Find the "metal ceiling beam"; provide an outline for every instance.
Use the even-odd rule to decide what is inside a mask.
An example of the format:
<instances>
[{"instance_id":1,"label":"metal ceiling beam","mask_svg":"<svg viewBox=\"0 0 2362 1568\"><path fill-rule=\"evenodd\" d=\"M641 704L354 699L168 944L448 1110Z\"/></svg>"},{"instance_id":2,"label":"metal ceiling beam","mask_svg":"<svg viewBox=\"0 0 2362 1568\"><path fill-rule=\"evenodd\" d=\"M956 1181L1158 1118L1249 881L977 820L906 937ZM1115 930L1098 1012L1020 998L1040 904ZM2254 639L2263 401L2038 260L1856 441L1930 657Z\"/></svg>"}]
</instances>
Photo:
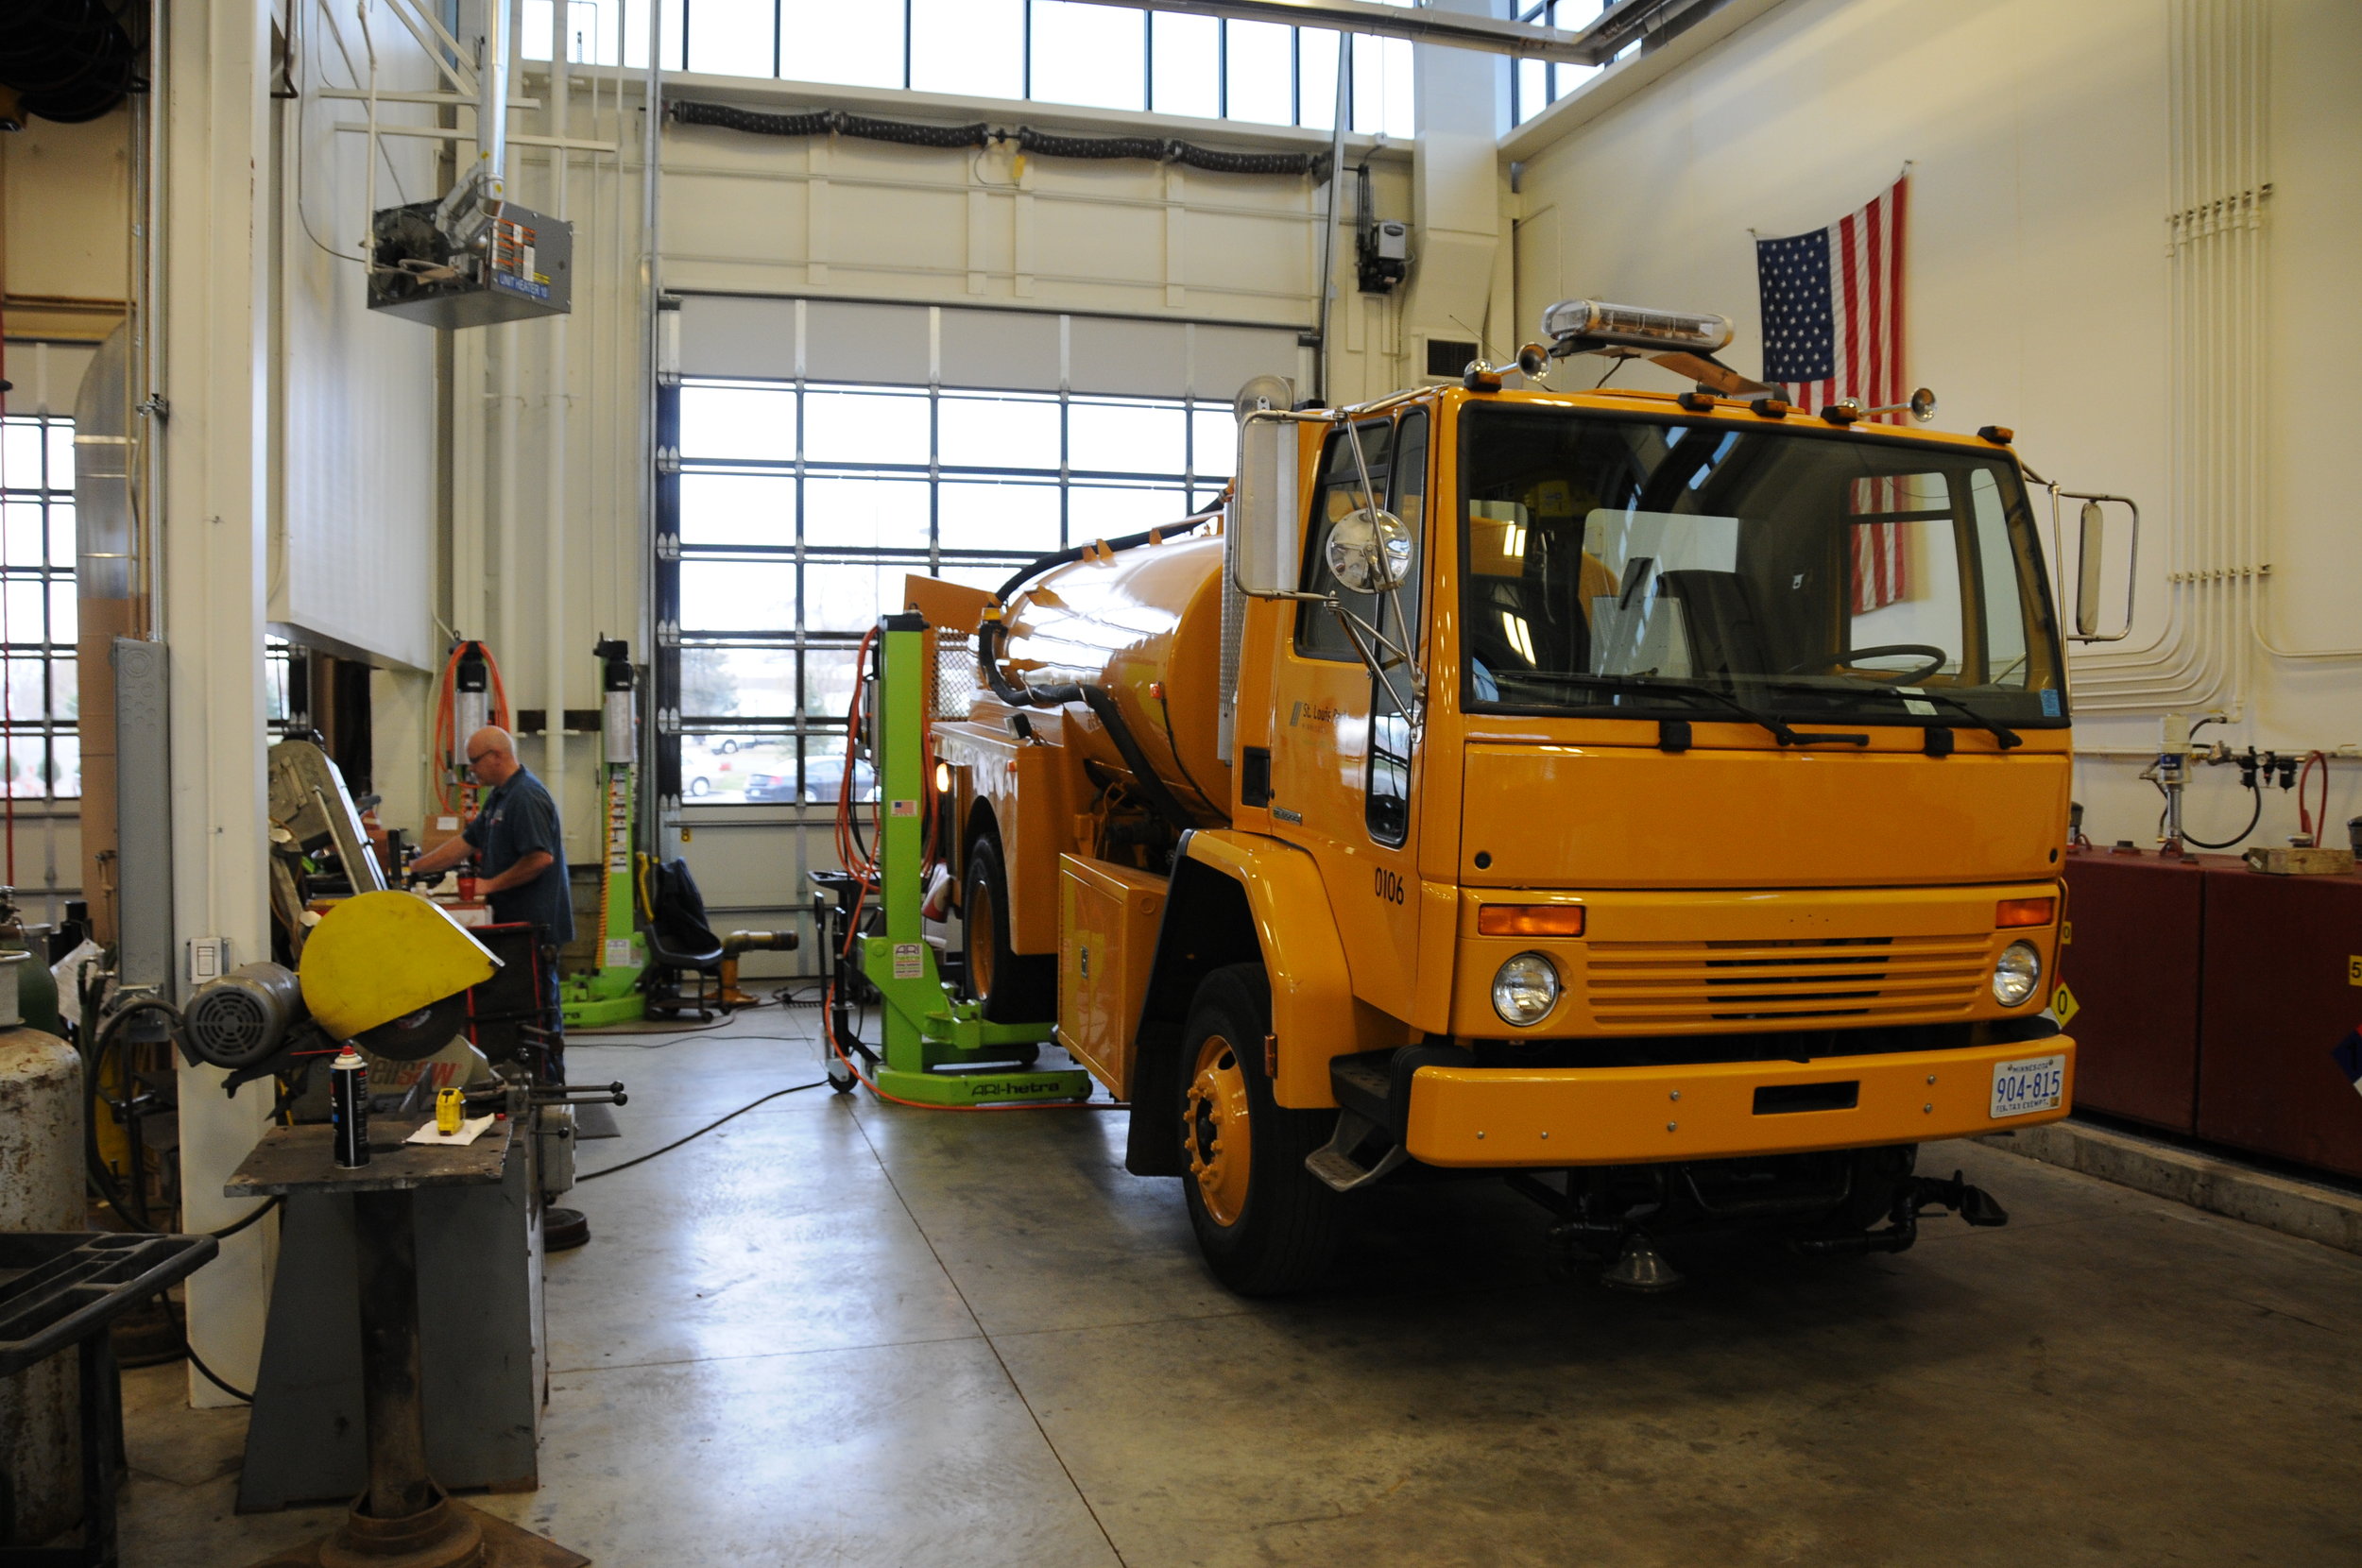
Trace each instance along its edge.
<instances>
[{"instance_id":1,"label":"metal ceiling beam","mask_svg":"<svg viewBox=\"0 0 2362 1568\"><path fill-rule=\"evenodd\" d=\"M1412 9L1361 0L1104 0L1136 9L1247 21L1309 26L1531 59L1578 64L1598 64L1614 54L1600 55L1592 35L1600 31L1597 24L1580 33L1433 9ZM1626 0L1608 13L1658 9L1662 0Z\"/></svg>"}]
</instances>

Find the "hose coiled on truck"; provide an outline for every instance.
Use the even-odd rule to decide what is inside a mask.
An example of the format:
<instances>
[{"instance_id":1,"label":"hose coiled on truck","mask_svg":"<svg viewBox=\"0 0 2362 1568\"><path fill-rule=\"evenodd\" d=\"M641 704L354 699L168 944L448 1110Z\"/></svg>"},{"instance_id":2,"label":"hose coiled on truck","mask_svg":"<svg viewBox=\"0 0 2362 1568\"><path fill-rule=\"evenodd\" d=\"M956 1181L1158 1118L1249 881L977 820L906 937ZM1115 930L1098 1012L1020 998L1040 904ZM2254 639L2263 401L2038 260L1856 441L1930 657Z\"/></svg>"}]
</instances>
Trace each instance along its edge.
<instances>
[{"instance_id":1,"label":"hose coiled on truck","mask_svg":"<svg viewBox=\"0 0 2362 1568\"><path fill-rule=\"evenodd\" d=\"M978 661L993 691L1003 702L1015 707L1051 707L1076 701L1085 704L1104 727L1151 809L1177 832L1187 833L1198 824L1152 767L1110 691L1098 686L1070 683L1038 688L1011 682L1001 666L1001 652L1006 634L1005 623L989 616L978 627ZM1004 606L1022 585L1052 569L1106 552L1134 548L1191 532L1212 519L1210 513L1177 524L1074 547L1037 557L1018 570L995 593L996 603Z\"/></svg>"}]
</instances>

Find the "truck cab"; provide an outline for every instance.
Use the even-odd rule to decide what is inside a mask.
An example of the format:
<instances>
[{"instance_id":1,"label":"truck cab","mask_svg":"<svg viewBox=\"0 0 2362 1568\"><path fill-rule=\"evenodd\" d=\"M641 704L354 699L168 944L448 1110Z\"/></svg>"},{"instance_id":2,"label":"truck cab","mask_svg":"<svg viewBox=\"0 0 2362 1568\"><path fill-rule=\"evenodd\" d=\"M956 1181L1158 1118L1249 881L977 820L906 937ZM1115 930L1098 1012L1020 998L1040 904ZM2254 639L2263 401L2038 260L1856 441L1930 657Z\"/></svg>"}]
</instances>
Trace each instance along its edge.
<instances>
[{"instance_id":1,"label":"truck cab","mask_svg":"<svg viewBox=\"0 0 2362 1568\"><path fill-rule=\"evenodd\" d=\"M1063 1045L1132 1106L1131 1169L1178 1176L1215 1272L1241 1290L1286 1289L1317 1276L1353 1192L1381 1181L1498 1171L1555 1212L1561 1236L1624 1269L1647 1234L1688 1223L1773 1222L1820 1251L1907 1246L1927 1202L1995 1222L1990 1200L1912 1175L1915 1145L2059 1118L2071 1103L2074 1048L2045 1014L2058 961L2071 768L2063 657L2035 521L2006 431L1953 435L1703 392L1508 390L1473 369L1466 382L1346 409L1250 415L1220 540L1168 537L1064 561L984 611L980 667L991 691L934 735L962 822L971 971L1025 976Z\"/></svg>"}]
</instances>

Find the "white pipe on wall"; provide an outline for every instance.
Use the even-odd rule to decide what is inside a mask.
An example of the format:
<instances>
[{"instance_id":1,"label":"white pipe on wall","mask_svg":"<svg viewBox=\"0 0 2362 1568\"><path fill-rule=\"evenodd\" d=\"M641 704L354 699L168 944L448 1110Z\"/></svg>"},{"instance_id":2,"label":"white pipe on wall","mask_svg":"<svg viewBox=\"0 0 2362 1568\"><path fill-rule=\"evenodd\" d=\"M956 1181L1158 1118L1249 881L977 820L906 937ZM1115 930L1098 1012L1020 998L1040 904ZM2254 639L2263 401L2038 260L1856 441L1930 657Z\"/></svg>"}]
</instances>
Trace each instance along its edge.
<instances>
[{"instance_id":1,"label":"white pipe on wall","mask_svg":"<svg viewBox=\"0 0 2362 1568\"><path fill-rule=\"evenodd\" d=\"M546 708L542 770L546 786L563 805L564 749L566 557L565 523L568 405L568 344L570 316L550 318L545 403L544 557L542 561ZM570 111L566 29L571 5L556 0L552 8L550 78L547 98L550 133L556 144L549 151L551 173L550 217L562 221L568 213L569 152L564 145Z\"/></svg>"}]
</instances>

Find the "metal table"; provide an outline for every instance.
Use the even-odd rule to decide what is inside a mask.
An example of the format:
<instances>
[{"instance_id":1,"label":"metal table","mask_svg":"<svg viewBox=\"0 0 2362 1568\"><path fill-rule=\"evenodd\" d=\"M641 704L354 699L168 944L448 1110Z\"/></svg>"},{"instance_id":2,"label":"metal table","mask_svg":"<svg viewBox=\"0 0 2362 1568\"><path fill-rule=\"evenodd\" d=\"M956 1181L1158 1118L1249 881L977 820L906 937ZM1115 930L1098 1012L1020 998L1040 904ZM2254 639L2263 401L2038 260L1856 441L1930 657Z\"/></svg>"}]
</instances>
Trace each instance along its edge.
<instances>
[{"instance_id":1,"label":"metal table","mask_svg":"<svg viewBox=\"0 0 2362 1568\"><path fill-rule=\"evenodd\" d=\"M371 1162L351 1170L334 1165L329 1126L272 1127L225 1185L227 1196L350 1193L354 1206L368 1485L336 1532L264 1560L254 1568L309 1568L363 1558L394 1560L411 1568L576 1568L590 1559L445 1495L427 1472L421 1385L417 1255L412 1194L422 1187L498 1184L514 1129L508 1119L498 1120L470 1146L411 1145L402 1141L430 1116L380 1117L371 1122Z\"/></svg>"},{"instance_id":2,"label":"metal table","mask_svg":"<svg viewBox=\"0 0 2362 1568\"><path fill-rule=\"evenodd\" d=\"M116 1564L116 1474L123 1447L119 1374L110 1337L113 1322L125 1313L183 1279L217 1254L219 1243L210 1236L121 1234L106 1232L0 1232L0 1377L10 1377L66 1349L79 1346L79 1423L83 1492L82 1544L75 1547L26 1548L0 1543L0 1568L77 1565L111 1568Z\"/></svg>"}]
</instances>

